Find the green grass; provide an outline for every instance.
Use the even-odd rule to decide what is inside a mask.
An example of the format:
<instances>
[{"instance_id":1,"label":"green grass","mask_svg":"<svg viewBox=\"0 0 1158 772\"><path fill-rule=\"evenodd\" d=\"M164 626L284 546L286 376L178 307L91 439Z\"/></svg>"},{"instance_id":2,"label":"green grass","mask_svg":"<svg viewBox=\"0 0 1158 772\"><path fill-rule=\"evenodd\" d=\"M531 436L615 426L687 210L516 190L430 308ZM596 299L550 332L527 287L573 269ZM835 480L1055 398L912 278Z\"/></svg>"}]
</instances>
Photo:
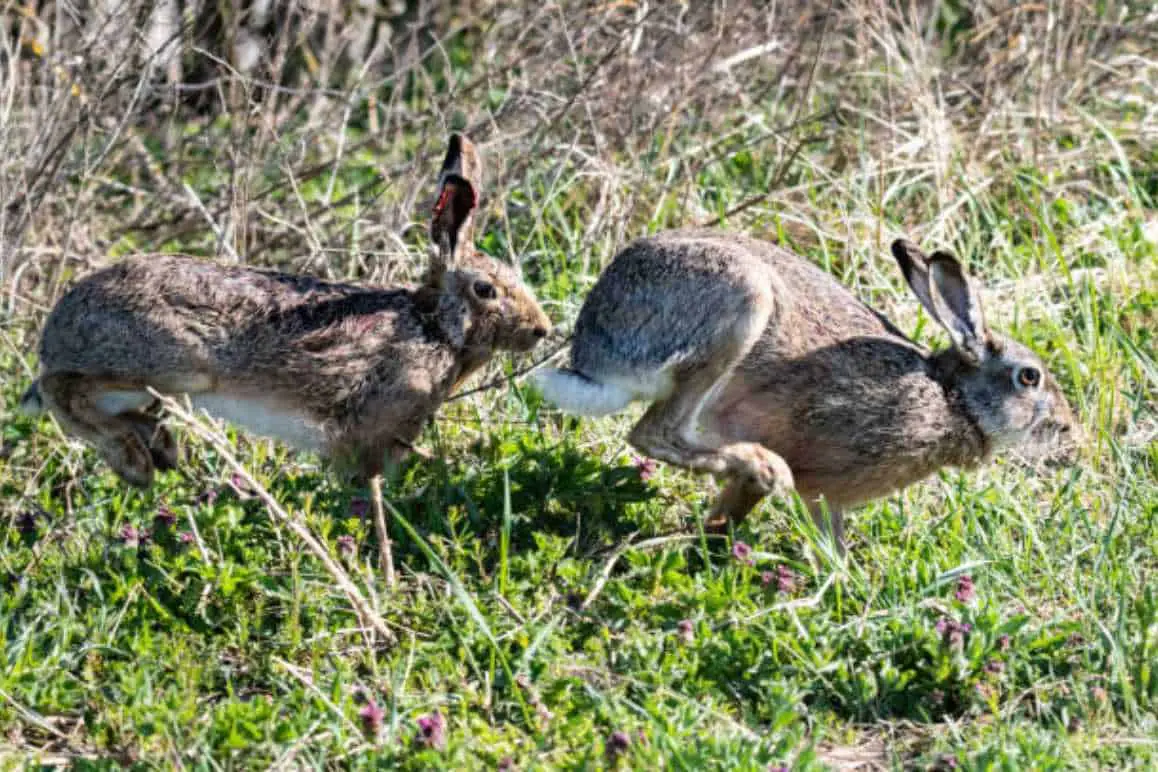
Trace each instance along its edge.
<instances>
[{"instance_id":1,"label":"green grass","mask_svg":"<svg viewBox=\"0 0 1158 772\"><path fill-rule=\"evenodd\" d=\"M611 159L623 178L593 176L573 158L495 159L518 172L494 198L481 246L496 256L514 254L551 315L566 328L602 265L630 236L719 216L756 195L773 195L723 226L782 240L850 285L924 342L941 341L905 290L884 246L901 232L956 250L987 285L988 319L1043 354L1078 414L1087 444L1077 465L1049 469L1007 457L971 474L952 470L851 513L848 559L835 557L797 501L769 501L728 539L698 529L716 491L713 482L663 466L645 480L625 439L633 415L584 422L558 415L521 382L448 403L423 440L437 460L409 463L388 486L400 587L390 592L375 571L376 547L360 491L341 486L314 458L233 433L234 454L285 509L306 523L342 563L398 637L392 646L367 630L319 560L271 515L210 446L181 431L187 463L146 494L125 488L87 448L65 440L52 420L23 418L15 406L33 368L38 304L6 321L0 365L0 761L38 760L99 768L132 765L260 768L271 765L494 769L510 759L517 768L822 769L852 759L890 767L986 769L1152 768L1158 758L1158 465L1155 334L1158 311L1158 156L1118 139L1138 117L1103 104L1098 122L1042 130L1038 168L1016 146L984 155L975 146L994 142L966 121L940 167L910 164L892 127L856 118L805 126L820 133L776 179L782 150L738 133L690 178L679 165L719 139L711 127L690 121L643 156ZM314 265L332 275L363 275L361 225L375 212L354 193L373 176L375 154L360 150L340 169L263 204L292 218L299 204L347 199L332 217L332 255ZM208 202L227 194L228 180L216 178L211 133L182 177ZM213 254L214 238L202 227L165 247ZM735 108L724 119L780 124L787 108L769 105L765 115ZM445 717L445 746L421 740L420 718ZM375 733L359 713L370 700L384 711ZM820 81L818 94L836 95L846 83ZM383 150L394 159L436 142ZM121 255L140 246L128 236L110 248Z\"/></svg>"}]
</instances>

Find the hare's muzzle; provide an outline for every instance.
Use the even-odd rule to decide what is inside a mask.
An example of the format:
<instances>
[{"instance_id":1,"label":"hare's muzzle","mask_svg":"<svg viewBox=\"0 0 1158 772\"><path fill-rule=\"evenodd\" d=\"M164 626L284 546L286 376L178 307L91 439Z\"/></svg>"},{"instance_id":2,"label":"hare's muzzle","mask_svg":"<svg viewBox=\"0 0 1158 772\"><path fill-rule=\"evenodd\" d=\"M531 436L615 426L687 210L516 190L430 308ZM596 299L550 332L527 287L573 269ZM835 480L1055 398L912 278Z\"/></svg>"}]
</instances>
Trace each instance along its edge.
<instances>
[{"instance_id":1,"label":"hare's muzzle","mask_svg":"<svg viewBox=\"0 0 1158 772\"><path fill-rule=\"evenodd\" d=\"M538 343L545 339L550 333L550 326L539 324L532 327L525 328L520 330L513 347L516 351L523 352L528 352L534 349Z\"/></svg>"}]
</instances>

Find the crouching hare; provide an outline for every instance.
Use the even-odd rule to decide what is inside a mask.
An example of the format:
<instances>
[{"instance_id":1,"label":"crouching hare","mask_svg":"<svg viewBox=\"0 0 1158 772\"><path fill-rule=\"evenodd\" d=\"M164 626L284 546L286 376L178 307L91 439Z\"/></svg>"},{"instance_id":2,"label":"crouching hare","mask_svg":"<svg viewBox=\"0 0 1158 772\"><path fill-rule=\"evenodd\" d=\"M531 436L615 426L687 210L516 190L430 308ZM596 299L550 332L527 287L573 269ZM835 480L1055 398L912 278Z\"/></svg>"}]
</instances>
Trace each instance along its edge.
<instances>
[{"instance_id":1,"label":"crouching hare","mask_svg":"<svg viewBox=\"0 0 1158 772\"><path fill-rule=\"evenodd\" d=\"M150 388L165 395L188 396L194 407L299 449L339 458L374 487L376 504L380 506L380 476L387 464L402 460L426 423L455 388L499 350L527 352L550 332L550 321L512 268L475 250L471 241L481 163L470 140L453 134L443 165L429 234L436 247L421 287L379 287L333 282L176 256L137 257L120 262L80 280L57 304L47 319L40 346L41 374L21 400L26 413L50 410L65 431L92 444L119 476L136 486L149 487L157 470L176 467L179 451L170 432L160 422Z\"/></svg>"},{"instance_id":2,"label":"crouching hare","mask_svg":"<svg viewBox=\"0 0 1158 772\"><path fill-rule=\"evenodd\" d=\"M986 328L979 297L956 258L942 251L929 257L907 240L894 241L891 249L913 294L948 333L952 347L936 353L923 349L820 268L777 246L743 236L710 231L673 231L633 242L615 257L586 299L576 323L569 368L542 371L536 378L547 399L568 413L595 416L617 412L636 400L652 403L629 436L637 451L688 469L709 472L728 481L706 524L717 531L742 520L766 494L796 488L822 527L821 514L827 507L837 547L844 546L843 510L910 485L944 466L974 467L1004 447L1032 444L1056 448L1067 444L1073 420L1065 398L1039 358L1023 346Z\"/></svg>"}]
</instances>

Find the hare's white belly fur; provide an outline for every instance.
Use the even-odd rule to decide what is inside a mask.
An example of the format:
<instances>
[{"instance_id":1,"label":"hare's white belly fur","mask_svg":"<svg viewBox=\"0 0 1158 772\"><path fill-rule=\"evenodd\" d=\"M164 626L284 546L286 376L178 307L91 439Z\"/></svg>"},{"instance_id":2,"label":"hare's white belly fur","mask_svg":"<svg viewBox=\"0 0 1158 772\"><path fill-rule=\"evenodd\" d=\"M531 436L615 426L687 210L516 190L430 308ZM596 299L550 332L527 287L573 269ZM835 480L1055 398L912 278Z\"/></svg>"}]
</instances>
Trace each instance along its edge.
<instances>
[{"instance_id":1,"label":"hare's white belly fur","mask_svg":"<svg viewBox=\"0 0 1158 772\"><path fill-rule=\"evenodd\" d=\"M312 416L271 399L214 393L189 394L193 410L203 410L212 417L230 422L256 435L273 438L300 450L321 451L326 448L326 433L322 422ZM106 391L96 399L98 409L110 415L145 408L154 398L146 391Z\"/></svg>"}]
</instances>

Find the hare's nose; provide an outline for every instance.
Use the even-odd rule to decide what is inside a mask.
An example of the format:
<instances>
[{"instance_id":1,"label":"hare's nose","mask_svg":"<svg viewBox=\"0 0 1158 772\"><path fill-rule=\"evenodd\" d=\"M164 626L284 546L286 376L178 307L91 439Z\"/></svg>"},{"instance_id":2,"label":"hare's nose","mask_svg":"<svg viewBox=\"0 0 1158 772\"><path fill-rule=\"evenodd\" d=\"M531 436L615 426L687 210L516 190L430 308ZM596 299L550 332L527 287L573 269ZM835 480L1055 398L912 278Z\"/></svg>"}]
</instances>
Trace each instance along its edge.
<instances>
[{"instance_id":1,"label":"hare's nose","mask_svg":"<svg viewBox=\"0 0 1158 772\"><path fill-rule=\"evenodd\" d=\"M548 334L549 330L543 326L538 326L533 329L532 333L535 338L540 339L545 338Z\"/></svg>"}]
</instances>

